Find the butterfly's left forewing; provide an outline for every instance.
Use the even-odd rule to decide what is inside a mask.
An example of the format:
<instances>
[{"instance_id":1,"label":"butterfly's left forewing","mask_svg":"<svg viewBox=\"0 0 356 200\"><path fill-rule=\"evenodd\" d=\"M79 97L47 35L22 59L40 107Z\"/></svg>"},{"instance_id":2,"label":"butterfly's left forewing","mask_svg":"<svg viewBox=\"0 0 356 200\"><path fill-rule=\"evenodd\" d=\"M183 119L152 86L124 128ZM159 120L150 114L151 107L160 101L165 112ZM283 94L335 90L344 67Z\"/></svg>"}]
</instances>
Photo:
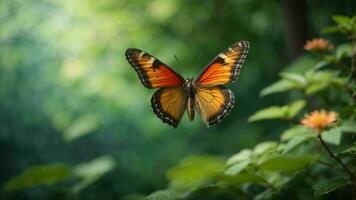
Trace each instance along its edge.
<instances>
[{"instance_id":1,"label":"butterfly's left forewing","mask_svg":"<svg viewBox=\"0 0 356 200\"><path fill-rule=\"evenodd\" d=\"M144 86L148 88L153 88L172 87L182 85L185 79L175 72L165 64L156 58L144 51L138 49L132 48L127 49L125 54L126 58L130 64L135 70L139 78Z\"/></svg>"},{"instance_id":2,"label":"butterfly's left forewing","mask_svg":"<svg viewBox=\"0 0 356 200\"><path fill-rule=\"evenodd\" d=\"M184 113L187 103L188 98L184 92L182 87L171 87L169 88L162 88L156 91L152 97L151 101L151 105L154 112L164 123L167 123L172 126L176 128L178 125Z\"/></svg>"}]
</instances>

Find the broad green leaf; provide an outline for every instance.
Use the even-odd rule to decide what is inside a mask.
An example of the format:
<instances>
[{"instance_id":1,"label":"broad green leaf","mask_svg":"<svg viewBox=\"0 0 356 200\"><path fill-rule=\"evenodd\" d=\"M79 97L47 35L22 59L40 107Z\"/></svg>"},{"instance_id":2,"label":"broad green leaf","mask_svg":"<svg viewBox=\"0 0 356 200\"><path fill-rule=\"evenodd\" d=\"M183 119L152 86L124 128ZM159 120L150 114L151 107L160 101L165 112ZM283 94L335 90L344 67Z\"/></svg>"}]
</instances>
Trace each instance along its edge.
<instances>
[{"instance_id":1,"label":"broad green leaf","mask_svg":"<svg viewBox=\"0 0 356 200\"><path fill-rule=\"evenodd\" d=\"M158 191L151 194L144 199L147 200L173 200L177 199L177 197L175 193L173 192L175 191L169 190L160 190L162 191Z\"/></svg>"},{"instance_id":2,"label":"broad green leaf","mask_svg":"<svg viewBox=\"0 0 356 200\"><path fill-rule=\"evenodd\" d=\"M253 153L253 151L249 149L244 149L239 152L240 153L235 154L228 159L227 161L227 165L230 165L241 161L250 160L251 157Z\"/></svg>"},{"instance_id":3,"label":"broad green leaf","mask_svg":"<svg viewBox=\"0 0 356 200\"><path fill-rule=\"evenodd\" d=\"M280 76L284 79L294 82L301 88L304 87L307 82L306 81L306 80L303 75L296 73L287 72L283 72L279 74L281 75Z\"/></svg>"},{"instance_id":4,"label":"broad green leaf","mask_svg":"<svg viewBox=\"0 0 356 200\"><path fill-rule=\"evenodd\" d=\"M273 199L273 196L276 192L277 194L277 191L273 189L269 188L270 189L267 189L262 192L261 192L252 199L255 200L264 200Z\"/></svg>"},{"instance_id":5,"label":"broad green leaf","mask_svg":"<svg viewBox=\"0 0 356 200\"><path fill-rule=\"evenodd\" d=\"M221 172L224 166L223 160L217 157L213 156L205 155L199 156L192 156L185 159L177 166L172 168L167 171L167 176L170 181L171 187L178 191L183 191L190 190L199 186L203 183L209 180L214 177L220 172Z\"/></svg>"},{"instance_id":6,"label":"broad green leaf","mask_svg":"<svg viewBox=\"0 0 356 200\"><path fill-rule=\"evenodd\" d=\"M336 190L343 187L347 186L349 183L346 179L342 178L335 177L335 178L328 179L320 182L315 185L313 189L314 189L314 194L316 197L320 197Z\"/></svg>"},{"instance_id":7,"label":"broad green leaf","mask_svg":"<svg viewBox=\"0 0 356 200\"><path fill-rule=\"evenodd\" d=\"M286 107L276 106L272 106L258 111L248 118L248 121L251 122L268 119L278 119L285 118L286 116L287 110L288 108Z\"/></svg>"},{"instance_id":8,"label":"broad green leaf","mask_svg":"<svg viewBox=\"0 0 356 200\"><path fill-rule=\"evenodd\" d=\"M340 127L336 127L326 131L322 132L321 135L324 141L330 144L337 145L339 145L341 141L342 135L341 129Z\"/></svg>"},{"instance_id":9,"label":"broad green leaf","mask_svg":"<svg viewBox=\"0 0 356 200\"><path fill-rule=\"evenodd\" d=\"M305 75L308 82L308 86L305 89L305 94L308 95L313 94L320 91L325 89L329 87L330 85L338 83L343 80L341 80L337 75L337 72L333 71L325 71L327 70L319 71L315 71L311 70L305 73L307 74Z\"/></svg>"},{"instance_id":10,"label":"broad green leaf","mask_svg":"<svg viewBox=\"0 0 356 200\"><path fill-rule=\"evenodd\" d=\"M341 44L343 45L339 45L336 50L336 61L339 61L343 58L347 57L351 57L352 53L352 48L351 44Z\"/></svg>"},{"instance_id":11,"label":"broad green leaf","mask_svg":"<svg viewBox=\"0 0 356 200\"><path fill-rule=\"evenodd\" d=\"M329 26L325 28L323 28L321 32L324 33L335 33L339 32L346 33L346 31L342 29L341 30L339 26Z\"/></svg>"},{"instance_id":12,"label":"broad green leaf","mask_svg":"<svg viewBox=\"0 0 356 200\"><path fill-rule=\"evenodd\" d=\"M115 162L111 156L101 156L89 162L80 164L75 167L73 171L74 173L80 180L73 186L72 190L75 194L76 193L83 189L110 171L115 167Z\"/></svg>"},{"instance_id":13,"label":"broad green leaf","mask_svg":"<svg viewBox=\"0 0 356 200\"><path fill-rule=\"evenodd\" d=\"M212 184L204 185L186 193L183 193L185 194L179 196L179 199L191 199L188 197L193 197L202 195L203 194L207 194L209 195L215 192L227 190L226 185L219 183L214 183Z\"/></svg>"},{"instance_id":14,"label":"broad green leaf","mask_svg":"<svg viewBox=\"0 0 356 200\"><path fill-rule=\"evenodd\" d=\"M295 101L288 105L288 110L287 115L289 119L290 117L290 119L294 117L304 108L306 104L305 100L299 100Z\"/></svg>"},{"instance_id":15,"label":"broad green leaf","mask_svg":"<svg viewBox=\"0 0 356 200\"><path fill-rule=\"evenodd\" d=\"M314 67L314 70L318 70L330 64L330 61L326 60L321 60L323 61L320 61L317 63L316 64Z\"/></svg>"},{"instance_id":16,"label":"broad green leaf","mask_svg":"<svg viewBox=\"0 0 356 200\"><path fill-rule=\"evenodd\" d=\"M302 73L309 69L312 69L319 60L311 56L307 55L306 55L299 58L284 68L283 72L287 72Z\"/></svg>"},{"instance_id":17,"label":"broad green leaf","mask_svg":"<svg viewBox=\"0 0 356 200\"><path fill-rule=\"evenodd\" d=\"M293 137L293 139L289 140L285 146L283 151L282 154L285 154L289 152L297 147L303 143L307 141L310 141L308 140L312 137L304 136L295 136L297 137Z\"/></svg>"},{"instance_id":18,"label":"broad green leaf","mask_svg":"<svg viewBox=\"0 0 356 200\"><path fill-rule=\"evenodd\" d=\"M273 150L277 147L278 143L274 141L264 141L266 142L262 142L256 145L254 149L254 153L255 155L259 155L264 153L269 152Z\"/></svg>"},{"instance_id":19,"label":"broad green leaf","mask_svg":"<svg viewBox=\"0 0 356 200\"><path fill-rule=\"evenodd\" d=\"M347 23L351 23L350 22L351 19L349 17L341 15L336 15L332 16L333 21L339 24Z\"/></svg>"},{"instance_id":20,"label":"broad green leaf","mask_svg":"<svg viewBox=\"0 0 356 200\"><path fill-rule=\"evenodd\" d=\"M285 172L293 172L302 169L318 158L318 156L316 155L298 155L286 154L288 155L276 156L269 159L268 159L259 165L259 169L262 170L278 171Z\"/></svg>"},{"instance_id":21,"label":"broad green leaf","mask_svg":"<svg viewBox=\"0 0 356 200\"><path fill-rule=\"evenodd\" d=\"M262 183L266 182L264 178L258 175L254 172L248 171L244 171L244 172L236 174L237 175L231 176L226 175L220 176L220 180L223 182L226 182L235 185L239 185L247 183Z\"/></svg>"},{"instance_id":22,"label":"broad green leaf","mask_svg":"<svg viewBox=\"0 0 356 200\"><path fill-rule=\"evenodd\" d=\"M280 188L284 185L288 183L292 178L290 176L286 176L278 171L259 171L259 175L263 177L271 186L272 184L274 188Z\"/></svg>"},{"instance_id":23,"label":"broad green leaf","mask_svg":"<svg viewBox=\"0 0 356 200\"><path fill-rule=\"evenodd\" d=\"M297 100L285 106L272 106L258 111L251 116L249 117L248 121L250 122L262 120L271 119L290 119L297 115L305 105L305 101L303 100Z\"/></svg>"},{"instance_id":24,"label":"broad green leaf","mask_svg":"<svg viewBox=\"0 0 356 200\"><path fill-rule=\"evenodd\" d=\"M297 83L289 80L286 80L282 79L266 87L260 92L260 96L265 96L271 94L283 92L295 89L301 89L300 84Z\"/></svg>"},{"instance_id":25,"label":"broad green leaf","mask_svg":"<svg viewBox=\"0 0 356 200\"><path fill-rule=\"evenodd\" d=\"M64 131L63 135L65 140L68 141L72 141L88 134L94 131L100 126L99 119L96 115L89 114L81 117L70 124L68 128Z\"/></svg>"},{"instance_id":26,"label":"broad green leaf","mask_svg":"<svg viewBox=\"0 0 356 200\"><path fill-rule=\"evenodd\" d=\"M252 161L247 160L239 162L238 162L234 164L227 168L229 169L225 170L224 174L232 176L237 174L244 170L251 162Z\"/></svg>"},{"instance_id":27,"label":"broad green leaf","mask_svg":"<svg viewBox=\"0 0 356 200\"><path fill-rule=\"evenodd\" d=\"M311 130L313 129L307 128L301 125L298 125L284 131L281 135L281 139L282 141L286 141L294 138L295 137L306 136L311 138L315 138L316 136L316 134Z\"/></svg>"},{"instance_id":28,"label":"broad green leaf","mask_svg":"<svg viewBox=\"0 0 356 200\"><path fill-rule=\"evenodd\" d=\"M350 119L348 120L343 122L343 123L340 128L342 132L348 132L355 133L356 131L356 121L352 120L354 119Z\"/></svg>"},{"instance_id":29,"label":"broad green leaf","mask_svg":"<svg viewBox=\"0 0 356 200\"><path fill-rule=\"evenodd\" d=\"M27 169L20 175L13 178L9 181L7 182L5 186L5 190L10 191L22 189L39 185L51 185L61 181L63 181L70 177L70 169L67 165L58 163L60 164L40 165L31 167Z\"/></svg>"}]
</instances>

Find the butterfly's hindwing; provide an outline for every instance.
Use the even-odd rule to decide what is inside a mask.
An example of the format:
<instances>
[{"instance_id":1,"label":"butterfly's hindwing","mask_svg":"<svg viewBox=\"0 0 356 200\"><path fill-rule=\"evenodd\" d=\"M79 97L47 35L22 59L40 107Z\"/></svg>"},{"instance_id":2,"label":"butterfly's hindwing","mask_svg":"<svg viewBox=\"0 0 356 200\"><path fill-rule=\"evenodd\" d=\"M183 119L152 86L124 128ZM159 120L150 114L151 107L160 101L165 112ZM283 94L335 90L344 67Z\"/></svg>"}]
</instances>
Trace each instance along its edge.
<instances>
[{"instance_id":1,"label":"butterfly's hindwing","mask_svg":"<svg viewBox=\"0 0 356 200\"><path fill-rule=\"evenodd\" d=\"M216 124L222 121L231 111L234 105L234 99L235 101L234 95L231 90L223 86L215 86L211 87L198 87L195 98L196 102L196 106L198 111L201 115L206 124L209 126Z\"/></svg>"},{"instance_id":2,"label":"butterfly's hindwing","mask_svg":"<svg viewBox=\"0 0 356 200\"><path fill-rule=\"evenodd\" d=\"M249 45L248 41L240 41L231 46L217 56L211 61L203 72L197 80L197 84L203 86L209 86L222 85L227 83L234 82L238 78L240 71L242 65L245 59L249 49Z\"/></svg>"},{"instance_id":3,"label":"butterfly's hindwing","mask_svg":"<svg viewBox=\"0 0 356 200\"><path fill-rule=\"evenodd\" d=\"M133 48L129 48L131 49L127 49L125 54L126 58L130 64L135 70L139 78L144 86L148 88L153 88L172 87L184 84L184 78L175 72L165 64L160 61L156 58L149 54L141 50Z\"/></svg>"},{"instance_id":4,"label":"butterfly's hindwing","mask_svg":"<svg viewBox=\"0 0 356 200\"><path fill-rule=\"evenodd\" d=\"M167 123L172 126L176 128L178 125L186 108L187 102L187 97L184 92L182 87L171 87L169 88L162 88L156 91L152 97L151 101L151 105L154 113L165 123Z\"/></svg>"}]
</instances>

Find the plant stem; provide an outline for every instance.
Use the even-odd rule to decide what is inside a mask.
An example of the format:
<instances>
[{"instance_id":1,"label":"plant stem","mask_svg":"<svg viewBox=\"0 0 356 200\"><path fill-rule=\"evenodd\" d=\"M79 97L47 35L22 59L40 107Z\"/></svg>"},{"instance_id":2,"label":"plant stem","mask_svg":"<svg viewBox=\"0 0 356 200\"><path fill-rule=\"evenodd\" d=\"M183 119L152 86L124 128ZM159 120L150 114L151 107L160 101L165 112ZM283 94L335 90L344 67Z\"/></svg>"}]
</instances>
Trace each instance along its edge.
<instances>
[{"instance_id":1,"label":"plant stem","mask_svg":"<svg viewBox=\"0 0 356 200\"><path fill-rule=\"evenodd\" d=\"M336 156L326 144L323 140L320 134L319 133L318 138L323 146L327 151L332 158L334 159L341 165L344 170L350 177L353 182L356 183L356 177L354 173L342 162L340 158Z\"/></svg>"},{"instance_id":2,"label":"plant stem","mask_svg":"<svg viewBox=\"0 0 356 200\"><path fill-rule=\"evenodd\" d=\"M329 163L319 160L318 163L325 166L330 168L334 168L334 166Z\"/></svg>"}]
</instances>

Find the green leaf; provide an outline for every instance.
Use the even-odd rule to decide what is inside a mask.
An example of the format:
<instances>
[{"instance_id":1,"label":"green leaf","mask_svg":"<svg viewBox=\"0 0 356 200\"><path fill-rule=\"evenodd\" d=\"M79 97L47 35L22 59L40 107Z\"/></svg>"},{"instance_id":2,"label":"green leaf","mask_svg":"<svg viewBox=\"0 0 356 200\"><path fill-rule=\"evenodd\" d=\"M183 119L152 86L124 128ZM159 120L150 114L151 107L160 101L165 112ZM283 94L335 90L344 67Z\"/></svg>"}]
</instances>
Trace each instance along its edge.
<instances>
[{"instance_id":1,"label":"green leaf","mask_svg":"<svg viewBox=\"0 0 356 200\"><path fill-rule=\"evenodd\" d=\"M314 194L317 198L327 194L336 190L343 187L347 186L349 183L346 179L342 178L335 177L335 178L328 179L320 182L315 185L313 189L314 189Z\"/></svg>"},{"instance_id":2,"label":"green leaf","mask_svg":"<svg viewBox=\"0 0 356 200\"><path fill-rule=\"evenodd\" d=\"M281 139L282 141L286 141L294 138L295 137L299 137L303 136L306 137L310 137L311 139L316 137L316 134L311 130L313 129L307 128L301 125L298 125L284 131L281 135Z\"/></svg>"},{"instance_id":3,"label":"green leaf","mask_svg":"<svg viewBox=\"0 0 356 200\"><path fill-rule=\"evenodd\" d=\"M177 166L172 168L167 171L167 176L170 181L171 187L178 191L183 192L187 190L190 190L199 186L205 182L213 178L221 172L224 166L223 160L217 157L208 155L202 155L200 156L192 156L185 159Z\"/></svg>"},{"instance_id":4,"label":"green leaf","mask_svg":"<svg viewBox=\"0 0 356 200\"><path fill-rule=\"evenodd\" d=\"M336 127L326 131L325 131L321 133L322 139L326 142L330 144L337 145L339 145L341 141L342 135L341 129L340 127Z\"/></svg>"},{"instance_id":5,"label":"green leaf","mask_svg":"<svg viewBox=\"0 0 356 200\"><path fill-rule=\"evenodd\" d=\"M257 111L256 113L249 117L248 121L250 122L262 120L271 119L290 119L297 115L305 105L305 101L303 100L297 100L285 106L273 106Z\"/></svg>"},{"instance_id":6,"label":"green leaf","mask_svg":"<svg viewBox=\"0 0 356 200\"><path fill-rule=\"evenodd\" d=\"M99 119L96 115L89 114L81 117L69 125L65 131L64 130L63 136L66 141L72 141L93 132L94 131L100 126Z\"/></svg>"},{"instance_id":7,"label":"green leaf","mask_svg":"<svg viewBox=\"0 0 356 200\"><path fill-rule=\"evenodd\" d=\"M273 195L278 192L273 189L269 188L270 189L267 189L257 195L252 199L255 200L262 200L273 199Z\"/></svg>"},{"instance_id":8,"label":"green leaf","mask_svg":"<svg viewBox=\"0 0 356 200\"><path fill-rule=\"evenodd\" d=\"M307 82L306 81L306 80L303 75L297 73L287 72L283 72L279 74L281 75L280 76L284 79L294 82L301 88L304 87Z\"/></svg>"},{"instance_id":9,"label":"green leaf","mask_svg":"<svg viewBox=\"0 0 356 200\"><path fill-rule=\"evenodd\" d=\"M286 80L282 79L266 87L260 92L260 96L265 96L271 94L283 92L295 89L301 89L300 84L297 83L289 80Z\"/></svg>"},{"instance_id":10,"label":"green leaf","mask_svg":"<svg viewBox=\"0 0 356 200\"><path fill-rule=\"evenodd\" d=\"M244 161L243 161L236 163L231 166L226 170L225 170L224 174L233 176L234 175L238 174L239 173L245 169L251 162L252 161L246 160Z\"/></svg>"},{"instance_id":11,"label":"green leaf","mask_svg":"<svg viewBox=\"0 0 356 200\"><path fill-rule=\"evenodd\" d=\"M283 72L287 72L302 73L308 70L313 68L319 60L311 56L307 55L303 56L302 56L284 68Z\"/></svg>"},{"instance_id":12,"label":"green leaf","mask_svg":"<svg viewBox=\"0 0 356 200\"><path fill-rule=\"evenodd\" d=\"M151 194L144 199L147 200L173 200L177 199L177 197L175 193L173 192L175 191L169 190L160 190L162 191L158 191Z\"/></svg>"},{"instance_id":13,"label":"green leaf","mask_svg":"<svg viewBox=\"0 0 356 200\"><path fill-rule=\"evenodd\" d=\"M245 171L237 174L233 176L224 175L220 176L220 180L223 182L226 182L235 185L239 185L247 183L264 183L265 181L265 179L254 172L249 171Z\"/></svg>"},{"instance_id":14,"label":"green leaf","mask_svg":"<svg viewBox=\"0 0 356 200\"><path fill-rule=\"evenodd\" d=\"M323 60L319 62L314 66L314 70L319 70L326 66L330 64L330 61L328 60Z\"/></svg>"},{"instance_id":15,"label":"green leaf","mask_svg":"<svg viewBox=\"0 0 356 200\"><path fill-rule=\"evenodd\" d=\"M254 114L248 118L249 123L250 122L262 120L269 119L276 119L285 118L287 110L287 107L273 106L266 108L258 111Z\"/></svg>"},{"instance_id":16,"label":"green leaf","mask_svg":"<svg viewBox=\"0 0 356 200\"><path fill-rule=\"evenodd\" d=\"M241 161L250 160L251 157L253 153L253 151L249 149L244 149L239 152L240 153L235 154L228 159L227 161L227 165L230 165Z\"/></svg>"},{"instance_id":17,"label":"green leaf","mask_svg":"<svg viewBox=\"0 0 356 200\"><path fill-rule=\"evenodd\" d=\"M302 169L318 158L318 156L316 155L298 155L286 154L288 155L276 156L266 160L259 165L259 169L262 170L278 171L285 172L293 172Z\"/></svg>"},{"instance_id":18,"label":"green leaf","mask_svg":"<svg viewBox=\"0 0 356 200\"><path fill-rule=\"evenodd\" d=\"M288 105L288 108L287 117L290 119L294 117L304 108L306 104L305 100L299 100L295 101Z\"/></svg>"},{"instance_id":19,"label":"green leaf","mask_svg":"<svg viewBox=\"0 0 356 200\"><path fill-rule=\"evenodd\" d=\"M110 171L115 167L115 163L112 157L110 156L101 156L89 162L80 164L75 167L73 171L76 176L80 178L80 180L73 186L72 190L75 194L76 193L83 189Z\"/></svg>"},{"instance_id":20,"label":"green leaf","mask_svg":"<svg viewBox=\"0 0 356 200\"><path fill-rule=\"evenodd\" d=\"M333 16L332 17L333 21L339 24L348 23L349 23L351 19L349 17L341 15L335 15Z\"/></svg>"},{"instance_id":21,"label":"green leaf","mask_svg":"<svg viewBox=\"0 0 356 200\"><path fill-rule=\"evenodd\" d=\"M269 152L275 149L278 145L278 143L274 141L264 141L266 142L262 142L255 146L254 150L254 154L256 155L260 155L264 153Z\"/></svg>"},{"instance_id":22,"label":"green leaf","mask_svg":"<svg viewBox=\"0 0 356 200\"><path fill-rule=\"evenodd\" d=\"M343 58L347 57L351 57L352 53L352 48L351 44L343 44L338 46L335 52L336 52L336 61L340 61Z\"/></svg>"},{"instance_id":23,"label":"green leaf","mask_svg":"<svg viewBox=\"0 0 356 200\"><path fill-rule=\"evenodd\" d=\"M22 189L35 186L42 185L51 185L58 182L66 180L70 175L70 169L67 165L59 163L59 164L42 165L36 166L31 167L27 169L20 175L13 178L9 181L6 183L5 188L6 191L10 191Z\"/></svg>"},{"instance_id":24,"label":"green leaf","mask_svg":"<svg viewBox=\"0 0 356 200\"><path fill-rule=\"evenodd\" d=\"M308 84L306 88L305 89L305 94L308 95L313 94L320 91L325 89L329 87L330 85L335 83L339 81L337 76L337 72L333 71L329 71L323 70L325 71L308 71L306 74L306 78L308 82Z\"/></svg>"},{"instance_id":25,"label":"green leaf","mask_svg":"<svg viewBox=\"0 0 356 200\"><path fill-rule=\"evenodd\" d=\"M301 136L297 136L293 138L294 139L289 140L285 146L283 151L282 154L285 154L289 152L305 142L310 140L311 138L312 137Z\"/></svg>"},{"instance_id":26,"label":"green leaf","mask_svg":"<svg viewBox=\"0 0 356 200\"><path fill-rule=\"evenodd\" d=\"M346 132L355 133L356 131L356 123L353 119L349 119L349 120L343 122L343 123L340 128L342 132Z\"/></svg>"}]
</instances>

